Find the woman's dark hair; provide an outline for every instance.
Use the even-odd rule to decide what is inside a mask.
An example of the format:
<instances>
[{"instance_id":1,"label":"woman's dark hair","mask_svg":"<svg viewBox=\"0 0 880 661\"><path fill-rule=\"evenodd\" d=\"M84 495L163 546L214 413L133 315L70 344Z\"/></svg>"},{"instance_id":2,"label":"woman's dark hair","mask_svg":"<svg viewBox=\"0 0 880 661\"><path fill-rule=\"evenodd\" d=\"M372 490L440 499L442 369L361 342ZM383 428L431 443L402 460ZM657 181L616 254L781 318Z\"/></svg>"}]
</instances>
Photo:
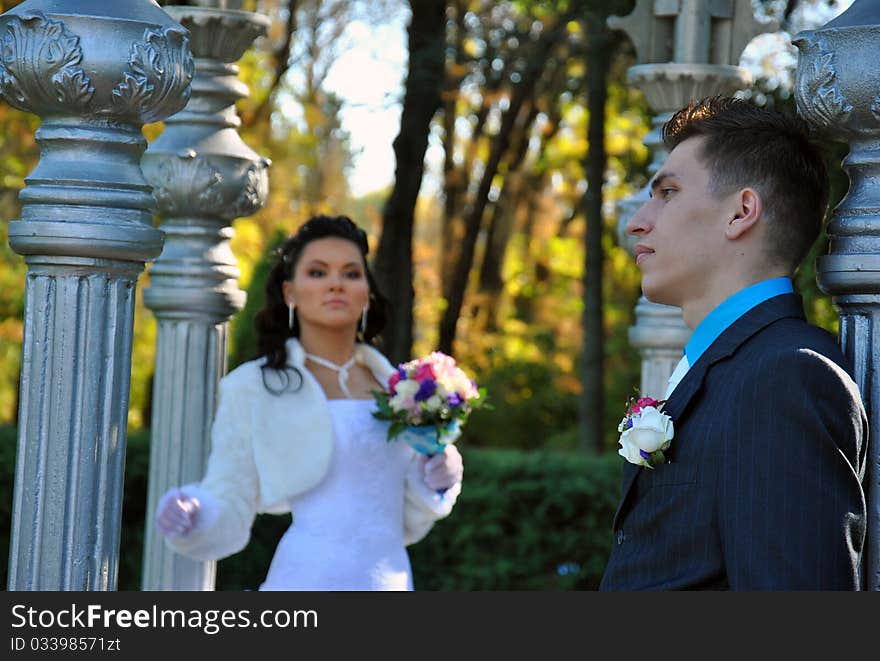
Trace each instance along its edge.
<instances>
[{"instance_id":1,"label":"woman's dark hair","mask_svg":"<svg viewBox=\"0 0 880 661\"><path fill-rule=\"evenodd\" d=\"M367 263L368 245L366 234L348 216L333 216L319 215L311 218L300 227L296 233L288 237L275 252L277 260L268 274L265 289L266 294L264 307L257 313L255 321L259 356L266 358L262 367L264 385L272 392L279 394L290 386L289 372L295 373L301 386L302 376L297 369L289 364L285 343L289 337L299 337L300 330L298 320L295 315L293 327L289 328L289 311L284 299L282 284L291 278L306 245L315 240L331 237L349 240L357 246L363 258L365 271L370 293L366 327L364 331L358 328L358 341L371 344L384 328L388 317L388 302L381 293ZM278 382L279 388L267 382L267 369L273 371L279 378L270 380Z\"/></svg>"}]
</instances>

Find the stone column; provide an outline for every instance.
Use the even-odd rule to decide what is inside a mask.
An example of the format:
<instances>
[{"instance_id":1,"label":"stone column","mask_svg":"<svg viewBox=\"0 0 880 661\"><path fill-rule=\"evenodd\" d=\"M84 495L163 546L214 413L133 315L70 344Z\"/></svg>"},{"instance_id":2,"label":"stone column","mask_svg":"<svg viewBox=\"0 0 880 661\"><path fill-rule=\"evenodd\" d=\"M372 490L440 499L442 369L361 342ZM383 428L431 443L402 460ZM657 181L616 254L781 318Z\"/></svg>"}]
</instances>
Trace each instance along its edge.
<instances>
[{"instance_id":1,"label":"stone column","mask_svg":"<svg viewBox=\"0 0 880 661\"><path fill-rule=\"evenodd\" d=\"M238 289L239 270L230 248L232 219L252 214L262 206L268 193L267 161L244 144L236 129L241 125L234 103L248 95L247 85L238 80L236 62L271 23L268 17L248 12L201 7L168 7L164 9L189 30L197 67L192 96L184 110L166 121L166 129L148 149L141 164L146 178L155 188L166 241L161 257L149 268L150 284L143 299L159 321L154 383L150 468L143 573L143 590L213 590L216 563L192 560L170 550L154 526L155 507L161 495L170 487L201 480L210 448L210 427L214 416L219 378L225 373L228 319L245 305L245 293Z\"/></svg>"},{"instance_id":2,"label":"stone column","mask_svg":"<svg viewBox=\"0 0 880 661\"><path fill-rule=\"evenodd\" d=\"M9 224L9 243L28 263L17 453L9 562L8 590L114 590L116 585L128 408L135 285L146 261L160 254L163 234L152 227L153 195L138 166L146 144L140 130L143 123L157 121L179 110L187 100L194 67L185 30L150 0L68 1L30 0L1 15L0 93L9 104L42 117L36 136L42 157L20 193L22 218Z\"/></svg>"},{"instance_id":3,"label":"stone column","mask_svg":"<svg viewBox=\"0 0 880 661\"><path fill-rule=\"evenodd\" d=\"M817 281L823 292L830 294L840 313L840 342L847 356L853 361L856 378L868 412L872 435L868 448L866 495L868 506L867 544L862 564L863 585L868 590L880 591L880 450L877 431L880 426L880 345L877 338L880 327L880 4L871 0L857 0L848 10L821 28L800 33L792 41L800 50L796 75L795 94L799 113L816 128L833 138L850 144L850 151L842 164L850 179L850 188L845 198L833 211L827 230L830 241L829 254L817 259Z\"/></svg>"},{"instance_id":4,"label":"stone column","mask_svg":"<svg viewBox=\"0 0 880 661\"><path fill-rule=\"evenodd\" d=\"M734 64L749 41L759 33L777 30L776 23L759 23L754 19L750 0L729 0L725 2L637 0L633 12L625 18L610 17L608 27L625 31L637 48L639 63L628 70L628 82L642 90L654 115L651 130L643 141L653 152L653 160L648 169L652 177L665 160L667 153L662 144L662 127L672 114L691 100L718 94L730 95L751 83L750 72ZM691 331L683 322L679 308L653 303L641 296L635 308L636 322L629 330L630 343L639 350L642 360L640 393L659 399L663 396L669 376L680 359ZM635 195L619 202L618 241L632 253L636 241L625 234L625 225L648 198L649 185Z\"/></svg>"}]
</instances>

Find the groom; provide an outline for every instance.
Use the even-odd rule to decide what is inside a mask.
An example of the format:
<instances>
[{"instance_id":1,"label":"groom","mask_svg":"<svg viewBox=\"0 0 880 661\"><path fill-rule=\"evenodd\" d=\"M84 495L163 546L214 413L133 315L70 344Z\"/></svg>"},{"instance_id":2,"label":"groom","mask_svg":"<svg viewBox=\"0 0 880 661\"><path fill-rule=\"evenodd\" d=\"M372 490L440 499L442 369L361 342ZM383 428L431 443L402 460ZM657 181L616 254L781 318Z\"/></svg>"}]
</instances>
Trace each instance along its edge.
<instances>
[{"instance_id":1,"label":"groom","mask_svg":"<svg viewBox=\"0 0 880 661\"><path fill-rule=\"evenodd\" d=\"M613 522L613 548L600 590L730 589L735 590L858 590L858 565L866 531L866 505L862 487L868 435L867 417L847 361L833 336L806 322L800 297L794 293L791 277L820 232L828 197L827 174L820 154L798 119L755 108L742 100L716 97L696 102L676 113L664 127L664 143L671 153L653 179L650 198L627 225L627 232L637 238L636 256L644 294L650 301L681 307L685 323L694 331L671 381L663 411L673 419L674 435L664 461L649 469L625 462L621 501Z\"/></svg>"}]
</instances>

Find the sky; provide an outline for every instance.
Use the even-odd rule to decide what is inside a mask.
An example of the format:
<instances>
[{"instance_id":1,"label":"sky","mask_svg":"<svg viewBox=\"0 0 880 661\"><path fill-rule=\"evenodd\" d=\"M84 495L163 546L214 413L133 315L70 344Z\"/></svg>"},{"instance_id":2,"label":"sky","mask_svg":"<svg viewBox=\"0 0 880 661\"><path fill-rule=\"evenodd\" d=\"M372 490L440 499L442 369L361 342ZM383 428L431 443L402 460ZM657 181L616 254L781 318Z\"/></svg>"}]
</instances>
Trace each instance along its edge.
<instances>
[{"instance_id":1,"label":"sky","mask_svg":"<svg viewBox=\"0 0 880 661\"><path fill-rule=\"evenodd\" d=\"M353 195L358 196L385 187L393 180L394 166L393 141L398 131L407 56L406 45L406 24L410 15L397 13L387 25L372 26L360 21L352 21L347 28L349 42L354 44L353 48L340 55L328 74L324 87L337 93L348 102L342 112L342 125L351 135L352 146L356 154L349 180Z\"/></svg>"},{"instance_id":2,"label":"sky","mask_svg":"<svg viewBox=\"0 0 880 661\"><path fill-rule=\"evenodd\" d=\"M349 131L356 154L350 176L350 183L353 195L358 196L383 188L393 182L394 160L392 144L398 130L407 55L406 48L406 26L409 19L409 11L393 12L386 24L373 25L353 20L347 27L347 42L353 44L352 48L339 56L328 75L325 86L347 100L347 104L342 114L342 126ZM759 36L744 52L741 65L751 69L755 75L770 68L782 70L797 63L797 51L789 42L791 35L779 33ZM810 0L802 3L794 21L797 30L824 24L849 7L854 0L837 0L829 6L826 0ZM778 84L792 86L793 69L779 77ZM780 8L786 3L780 0Z\"/></svg>"}]
</instances>

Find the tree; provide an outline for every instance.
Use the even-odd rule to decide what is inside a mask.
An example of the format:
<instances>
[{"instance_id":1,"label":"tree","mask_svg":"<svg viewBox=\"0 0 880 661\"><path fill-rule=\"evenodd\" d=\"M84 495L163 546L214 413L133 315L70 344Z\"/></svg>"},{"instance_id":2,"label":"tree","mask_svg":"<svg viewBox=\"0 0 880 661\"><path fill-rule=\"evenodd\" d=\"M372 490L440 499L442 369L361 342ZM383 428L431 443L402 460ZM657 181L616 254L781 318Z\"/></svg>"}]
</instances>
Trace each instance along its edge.
<instances>
[{"instance_id":1,"label":"tree","mask_svg":"<svg viewBox=\"0 0 880 661\"><path fill-rule=\"evenodd\" d=\"M526 107L533 99L538 83L553 59L554 51L565 43L570 21L577 17L583 8L582 2L571 2L563 13L553 19L547 18L547 23L538 35L528 39L527 34L515 39L515 52L508 55L515 64L508 79L503 81L507 87L505 109L501 112L499 129L491 138L488 155L485 159L477 188L462 214L463 234L449 278L444 284L444 297L447 302L440 321L438 347L441 352L453 353L458 320L460 316L471 269L474 262L476 244L483 222L483 218L495 180L504 159L509 157L515 130L528 130L525 120L530 114ZM477 128L482 129L488 110L477 116ZM459 179L463 181L469 180L469 173ZM494 64L494 59L489 64L490 69Z\"/></svg>"},{"instance_id":2,"label":"tree","mask_svg":"<svg viewBox=\"0 0 880 661\"><path fill-rule=\"evenodd\" d=\"M392 309L390 323L385 332L384 350L393 363L409 359L411 352L413 327L413 297L412 243L415 206L424 173L424 161L431 121L440 105L440 94L444 71L445 14L446 8L445 0L410 0L412 15L408 29L409 67L406 79L400 130L393 144L396 160L394 184L383 213L383 228L375 263L376 276L382 289L390 299Z\"/></svg>"},{"instance_id":3,"label":"tree","mask_svg":"<svg viewBox=\"0 0 880 661\"><path fill-rule=\"evenodd\" d=\"M584 196L584 214L586 218L583 323L582 381L584 390L581 398L580 423L582 448L597 451L602 450L605 401L604 376L604 357L605 349L603 312L604 308L602 275L605 260L602 247L603 227L603 189L607 160L604 146L610 41L610 32L605 25L607 15L589 12L585 20L588 41L587 72L587 97L589 122L588 135L589 148L586 159L587 187Z\"/></svg>"}]
</instances>

